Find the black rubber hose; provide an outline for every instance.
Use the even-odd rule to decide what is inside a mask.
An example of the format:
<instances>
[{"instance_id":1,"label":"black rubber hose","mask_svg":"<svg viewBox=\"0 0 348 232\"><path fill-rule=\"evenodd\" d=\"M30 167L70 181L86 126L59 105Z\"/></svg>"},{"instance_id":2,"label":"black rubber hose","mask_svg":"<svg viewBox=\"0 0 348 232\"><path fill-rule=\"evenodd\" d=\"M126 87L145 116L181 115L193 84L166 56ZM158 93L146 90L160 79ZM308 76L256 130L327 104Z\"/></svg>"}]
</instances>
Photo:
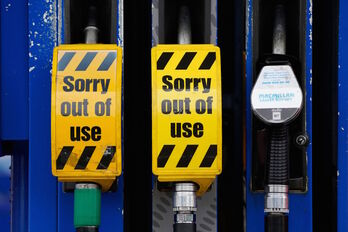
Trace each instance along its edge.
<instances>
[{"instance_id":1,"label":"black rubber hose","mask_svg":"<svg viewBox=\"0 0 348 232\"><path fill-rule=\"evenodd\" d=\"M270 140L268 153L267 160L267 168L266 172L267 176L267 185L289 185L289 136L288 127L284 125L280 126L275 126L270 128ZM288 232L288 215L284 213L269 213L265 215L265 232Z\"/></svg>"},{"instance_id":2,"label":"black rubber hose","mask_svg":"<svg viewBox=\"0 0 348 232\"><path fill-rule=\"evenodd\" d=\"M76 232L99 232L99 231L98 227L92 226L85 226L87 227L82 227L76 228Z\"/></svg>"},{"instance_id":3,"label":"black rubber hose","mask_svg":"<svg viewBox=\"0 0 348 232\"><path fill-rule=\"evenodd\" d=\"M174 232L196 232L196 224L194 223L175 223L173 226Z\"/></svg>"},{"instance_id":4,"label":"black rubber hose","mask_svg":"<svg viewBox=\"0 0 348 232\"><path fill-rule=\"evenodd\" d=\"M265 232L288 232L288 215L279 213L280 214L276 214L272 213L274 214L269 214L265 216Z\"/></svg>"},{"instance_id":5,"label":"black rubber hose","mask_svg":"<svg viewBox=\"0 0 348 232\"><path fill-rule=\"evenodd\" d=\"M289 181L289 134L287 126L278 126L271 128L271 136L269 146L269 150L267 160L266 179L268 185L288 185Z\"/></svg>"}]
</instances>

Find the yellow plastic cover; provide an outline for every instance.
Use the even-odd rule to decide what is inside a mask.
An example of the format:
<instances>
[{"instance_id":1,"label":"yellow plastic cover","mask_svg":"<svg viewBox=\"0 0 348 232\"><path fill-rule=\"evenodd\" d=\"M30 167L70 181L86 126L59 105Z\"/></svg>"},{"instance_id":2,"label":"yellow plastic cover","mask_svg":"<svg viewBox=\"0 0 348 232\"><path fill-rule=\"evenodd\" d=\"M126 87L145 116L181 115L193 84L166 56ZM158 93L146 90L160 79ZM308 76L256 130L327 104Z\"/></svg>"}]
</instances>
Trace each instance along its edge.
<instances>
[{"instance_id":1,"label":"yellow plastic cover","mask_svg":"<svg viewBox=\"0 0 348 232\"><path fill-rule=\"evenodd\" d=\"M55 48L53 56L52 83L51 126L52 154L52 173L62 181L92 181L101 183L105 180L113 180L120 175L122 170L121 157L122 152L121 135L121 106L122 74L122 49L115 45L81 45L62 45Z\"/></svg>"},{"instance_id":2,"label":"yellow plastic cover","mask_svg":"<svg viewBox=\"0 0 348 232\"><path fill-rule=\"evenodd\" d=\"M180 182L185 181L196 182L200 186L199 193L205 192L215 178L222 170L222 135L221 112L221 72L220 51L218 47L211 45L159 45L152 49L152 153L153 174L158 175L159 181L170 182Z\"/></svg>"}]
</instances>

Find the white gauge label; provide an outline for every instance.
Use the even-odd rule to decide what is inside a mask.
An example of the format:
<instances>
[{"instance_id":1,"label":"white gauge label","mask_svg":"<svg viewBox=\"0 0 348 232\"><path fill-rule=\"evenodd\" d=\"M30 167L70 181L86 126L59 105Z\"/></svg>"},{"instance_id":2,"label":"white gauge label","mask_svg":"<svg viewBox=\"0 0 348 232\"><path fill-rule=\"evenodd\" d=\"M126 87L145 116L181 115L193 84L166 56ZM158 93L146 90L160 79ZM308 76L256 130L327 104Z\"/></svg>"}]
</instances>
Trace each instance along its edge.
<instances>
[{"instance_id":1,"label":"white gauge label","mask_svg":"<svg viewBox=\"0 0 348 232\"><path fill-rule=\"evenodd\" d=\"M252 107L255 109L286 108L301 108L303 98L301 89L297 81L294 73L291 67L287 65L283 65L279 66L266 66L262 69L255 85L252 92L251 99Z\"/></svg>"}]
</instances>

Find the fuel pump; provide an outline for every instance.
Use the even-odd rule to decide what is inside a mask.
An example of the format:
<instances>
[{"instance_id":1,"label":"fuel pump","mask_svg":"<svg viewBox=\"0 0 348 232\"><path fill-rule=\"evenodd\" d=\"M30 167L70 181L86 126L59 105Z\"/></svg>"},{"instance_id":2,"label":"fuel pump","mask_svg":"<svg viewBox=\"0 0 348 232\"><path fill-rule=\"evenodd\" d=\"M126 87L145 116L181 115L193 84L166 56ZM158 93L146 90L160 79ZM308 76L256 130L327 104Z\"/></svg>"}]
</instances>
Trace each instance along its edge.
<instances>
[{"instance_id":1,"label":"fuel pump","mask_svg":"<svg viewBox=\"0 0 348 232\"><path fill-rule=\"evenodd\" d=\"M270 132L268 144L268 152L266 160L266 173L264 190L265 192L264 206L265 218L265 231L288 231L288 226L289 202L288 198L289 184L289 132L288 127L295 118L299 115L303 105L303 95L295 74L292 67L291 58L286 55L286 16L283 4L277 4L274 9L273 48L273 54L267 56L261 64L261 68L251 94L251 105L253 112L263 123L267 124Z\"/></svg>"},{"instance_id":2,"label":"fuel pump","mask_svg":"<svg viewBox=\"0 0 348 232\"><path fill-rule=\"evenodd\" d=\"M77 232L97 232L100 224L101 200L101 192L109 191L116 179L121 173L121 156L122 152L121 135L121 108L122 70L122 50L117 45L109 44L98 44L98 33L97 10L95 6L91 5L88 12L88 22L84 30L85 44L67 44L58 46L54 49L53 60L52 83L51 135L52 139L52 174L57 176L59 181L75 183L74 192L74 225Z\"/></svg>"},{"instance_id":3,"label":"fuel pump","mask_svg":"<svg viewBox=\"0 0 348 232\"><path fill-rule=\"evenodd\" d=\"M189 45L192 41L190 11L186 5L182 5L179 10L178 23L177 45L158 45L152 49L152 142L153 152L152 157L153 173L158 176L158 182L172 183L174 220L173 231L180 232L196 231L196 216L197 206L196 197L204 194L209 188L217 175L221 173L222 167L221 151L222 147L221 102L221 95L220 52L218 47L209 44Z\"/></svg>"}]
</instances>

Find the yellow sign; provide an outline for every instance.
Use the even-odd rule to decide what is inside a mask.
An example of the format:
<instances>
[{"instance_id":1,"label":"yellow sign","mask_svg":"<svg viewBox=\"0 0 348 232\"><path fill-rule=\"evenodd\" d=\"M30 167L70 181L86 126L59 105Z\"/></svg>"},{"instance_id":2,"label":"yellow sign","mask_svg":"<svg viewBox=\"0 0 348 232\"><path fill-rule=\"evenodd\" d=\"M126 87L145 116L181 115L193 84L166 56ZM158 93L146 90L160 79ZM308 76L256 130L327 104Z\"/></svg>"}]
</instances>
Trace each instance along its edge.
<instances>
[{"instance_id":1,"label":"yellow sign","mask_svg":"<svg viewBox=\"0 0 348 232\"><path fill-rule=\"evenodd\" d=\"M168 181L172 182L189 181L198 183L200 187L199 192L205 192L217 175L221 173L222 167L222 136L221 113L221 93L220 52L218 47L211 45L160 45L152 49L152 125L153 171L160 181Z\"/></svg>"},{"instance_id":2,"label":"yellow sign","mask_svg":"<svg viewBox=\"0 0 348 232\"><path fill-rule=\"evenodd\" d=\"M121 96L122 74L122 50L115 45L62 45L54 49L52 79L52 108L51 112L52 162L52 173L62 181L87 181L101 182L105 180L113 180L121 174Z\"/></svg>"}]
</instances>

